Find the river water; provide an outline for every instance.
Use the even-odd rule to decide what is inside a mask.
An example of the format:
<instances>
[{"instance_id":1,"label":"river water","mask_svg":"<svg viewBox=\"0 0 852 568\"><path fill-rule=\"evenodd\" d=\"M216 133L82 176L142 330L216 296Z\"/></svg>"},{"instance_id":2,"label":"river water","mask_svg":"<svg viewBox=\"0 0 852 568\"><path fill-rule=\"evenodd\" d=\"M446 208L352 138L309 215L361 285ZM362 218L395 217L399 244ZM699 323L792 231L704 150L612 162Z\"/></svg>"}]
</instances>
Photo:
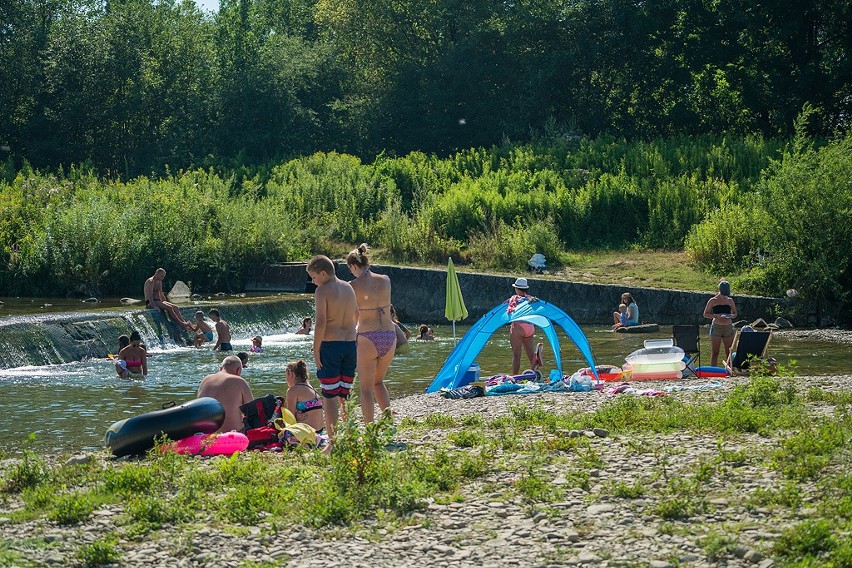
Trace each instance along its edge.
<instances>
[{"instance_id":1,"label":"river water","mask_svg":"<svg viewBox=\"0 0 852 568\"><path fill-rule=\"evenodd\" d=\"M149 329L146 342L150 347L149 374L146 380L124 380L117 377L109 358L97 357L57 364L19 366L0 370L0 452L17 453L31 434L35 434L34 447L40 451L65 453L101 448L106 429L114 422L138 414L154 410L171 401L179 403L193 398L201 377L217 370L223 356L207 348L197 349L158 342ZM285 394L284 366L289 361L302 358L308 361L313 385L317 387L311 353L312 338L293 334L304 315L312 315L313 308L310 295L289 295L284 301L289 307L272 318L258 322L239 321L237 307L230 308L236 318L232 324L234 349L248 351L251 337L257 334L263 335L263 353L252 355L243 375L249 383L255 396ZM386 382L393 398L424 391L453 348L452 326L435 324L436 341L411 341L409 350L395 357ZM784 338L783 334L774 334L769 352L785 365L797 360L797 375L821 375L846 373L852 364L852 349L837 344ZM582 326L590 341L596 363L621 365L626 355L641 347L645 339L671 337L671 328L662 327L658 334L614 334L605 326ZM74 310L90 310L91 306L76 301L41 299L33 301L2 298L5 304L0 312L0 322L24 318L21 314L56 308L64 314ZM477 358L484 376L508 372L512 363L507 330L498 330ZM586 365L573 343L560 332L563 369L568 373ZM702 336L702 364L709 364L710 346L704 329ZM544 370L549 371L553 360L546 346ZM457 326L457 337L461 337L473 322ZM116 300L102 302L117 312L122 309ZM421 322L405 322L412 330ZM537 341L546 341L542 333L537 332ZM33 329L42 325L33 319ZM226 308L222 317L230 319Z\"/></svg>"}]
</instances>

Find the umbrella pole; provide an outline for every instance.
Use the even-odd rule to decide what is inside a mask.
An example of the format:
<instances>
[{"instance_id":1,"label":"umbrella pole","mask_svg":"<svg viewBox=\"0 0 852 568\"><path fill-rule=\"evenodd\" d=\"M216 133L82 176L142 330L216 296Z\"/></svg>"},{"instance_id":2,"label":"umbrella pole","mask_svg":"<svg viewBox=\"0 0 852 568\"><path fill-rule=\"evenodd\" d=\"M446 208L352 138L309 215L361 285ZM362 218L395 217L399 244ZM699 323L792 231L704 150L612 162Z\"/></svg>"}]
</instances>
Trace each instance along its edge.
<instances>
[{"instance_id":1,"label":"umbrella pole","mask_svg":"<svg viewBox=\"0 0 852 568\"><path fill-rule=\"evenodd\" d=\"M456 343L456 323L454 319L452 323L453 328L453 332L454 346Z\"/></svg>"}]
</instances>

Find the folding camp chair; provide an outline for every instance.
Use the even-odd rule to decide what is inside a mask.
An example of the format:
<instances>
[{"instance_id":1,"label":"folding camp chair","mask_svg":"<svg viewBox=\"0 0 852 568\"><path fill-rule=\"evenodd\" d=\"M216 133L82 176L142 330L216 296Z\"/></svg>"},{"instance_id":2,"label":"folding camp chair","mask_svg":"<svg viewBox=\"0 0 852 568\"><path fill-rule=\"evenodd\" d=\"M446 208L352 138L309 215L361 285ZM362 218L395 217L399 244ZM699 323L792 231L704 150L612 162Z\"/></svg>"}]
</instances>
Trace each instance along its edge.
<instances>
[{"instance_id":1,"label":"folding camp chair","mask_svg":"<svg viewBox=\"0 0 852 568\"><path fill-rule=\"evenodd\" d=\"M681 348L689 358L686 364L686 371L690 372L695 376L697 368L701 366L700 354L699 325L673 325L673 337L674 345Z\"/></svg>"},{"instance_id":2,"label":"folding camp chair","mask_svg":"<svg viewBox=\"0 0 852 568\"><path fill-rule=\"evenodd\" d=\"M760 360L765 359L772 333L771 331L748 331L746 332L738 331L733 344L731 360L729 371L733 374L746 374L750 365L750 361L756 359Z\"/></svg>"}]
</instances>

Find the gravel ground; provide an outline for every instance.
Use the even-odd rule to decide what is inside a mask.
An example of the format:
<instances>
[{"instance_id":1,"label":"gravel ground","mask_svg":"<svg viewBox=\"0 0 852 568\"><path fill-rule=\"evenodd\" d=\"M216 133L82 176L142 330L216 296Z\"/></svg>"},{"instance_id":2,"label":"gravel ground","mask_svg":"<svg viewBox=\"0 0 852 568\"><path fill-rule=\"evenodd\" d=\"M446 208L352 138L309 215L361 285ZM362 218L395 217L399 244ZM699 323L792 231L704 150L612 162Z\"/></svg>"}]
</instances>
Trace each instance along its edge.
<instances>
[{"instance_id":1,"label":"gravel ground","mask_svg":"<svg viewBox=\"0 0 852 568\"><path fill-rule=\"evenodd\" d=\"M785 480L763 457L778 444L778 439L751 435L731 436L720 442L719 435L683 432L661 435L609 435L604 431L578 433L589 438L590 447L603 461L595 467L582 466L576 452L565 452L538 473L552 484L565 489L563 501L533 505L524 502L512 484L525 472L522 464L472 482L460 490L465 501L446 504L433 503L411 517L409 525L388 527L369 520L358 528L314 530L296 526L277 531L266 523L240 530L198 524L158 531L144 541L121 539L122 566L145 567L245 566L460 567L535 566L714 566L767 568L775 564L768 551L783 530L814 514L811 503L819 493L815 483L800 483L804 506L797 509L749 505L749 499L763 489L783 487ZM89 521L76 527L62 527L45 520L14 524L0 512L0 529L4 542L0 550L22 551L34 566L74 566L74 550L113 531L122 534L120 505L97 510ZM561 413L592 412L610 397L598 392L584 393L552 393L456 400L421 394L393 401L398 418L420 419L437 412L459 417L475 414L488 420L508 414L512 405L527 405ZM699 464L720 456L720 443L724 452L740 456L737 464L724 467L724 474L713 475L702 489L706 508L684 521L664 522L656 511L668 480L692 476ZM410 447L435 447L448 432L426 433L421 429L400 428L398 438ZM852 390L852 375L796 379L801 390L815 385L830 391ZM720 389L676 392L669 395L686 400L716 400L745 378L731 378ZM610 488L616 481L646 485L646 493L634 499L615 498ZM717 558L705 547L707 535L720 534L732 539L729 548ZM580 473L590 476L590 490L572 487L571 476ZM811 404L811 412L832 412L828 405ZM21 506L10 496L3 508ZM513 456L495 456L511 465ZM662 384L642 383L641 387L658 387ZM103 454L95 454L89 459L104 460Z\"/></svg>"}]
</instances>

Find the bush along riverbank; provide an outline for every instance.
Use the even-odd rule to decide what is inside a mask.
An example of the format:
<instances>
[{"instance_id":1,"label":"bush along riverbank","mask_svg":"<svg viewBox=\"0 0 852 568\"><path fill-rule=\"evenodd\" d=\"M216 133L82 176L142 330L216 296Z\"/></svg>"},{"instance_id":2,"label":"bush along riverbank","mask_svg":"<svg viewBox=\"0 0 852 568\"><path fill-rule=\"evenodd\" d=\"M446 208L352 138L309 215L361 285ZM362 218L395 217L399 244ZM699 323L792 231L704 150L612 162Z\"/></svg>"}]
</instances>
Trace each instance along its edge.
<instances>
[{"instance_id":1,"label":"bush along riverbank","mask_svg":"<svg viewBox=\"0 0 852 568\"><path fill-rule=\"evenodd\" d=\"M786 379L763 377L731 379L718 389L676 391L659 398L587 393L492 397L452 401L428 394L396 400L396 426L384 423L364 429L349 421L331 457L312 451L195 459L154 450L145 459L109 460L104 452L67 457L37 455L26 448L22 456L2 461L1 566L85 565L160 566L394 566L426 563L437 566L562 565L849 566L852 561L852 478L850 466L852 376Z\"/></svg>"}]
</instances>

